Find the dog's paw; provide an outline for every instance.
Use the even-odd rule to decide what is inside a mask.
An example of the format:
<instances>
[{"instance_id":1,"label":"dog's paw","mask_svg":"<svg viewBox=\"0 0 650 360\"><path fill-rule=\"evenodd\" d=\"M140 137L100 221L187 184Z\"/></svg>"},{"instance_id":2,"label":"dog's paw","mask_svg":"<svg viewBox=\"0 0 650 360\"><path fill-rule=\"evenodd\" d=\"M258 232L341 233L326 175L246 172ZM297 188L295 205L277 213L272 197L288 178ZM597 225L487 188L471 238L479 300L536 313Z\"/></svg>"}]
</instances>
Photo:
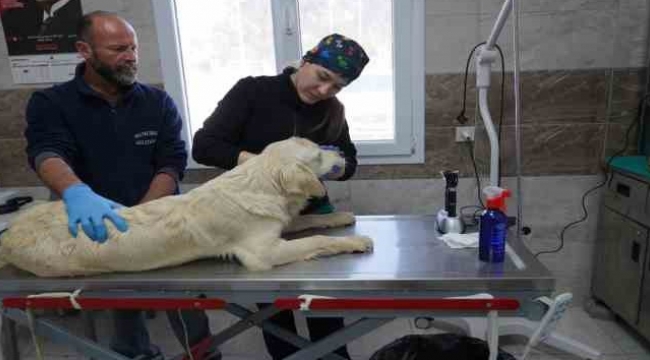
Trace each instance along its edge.
<instances>
[{"instance_id":1,"label":"dog's paw","mask_svg":"<svg viewBox=\"0 0 650 360\"><path fill-rule=\"evenodd\" d=\"M335 212L331 214L332 216L332 222L331 227L342 226L351 225L355 223L356 222L356 218L352 212Z\"/></svg>"},{"instance_id":2,"label":"dog's paw","mask_svg":"<svg viewBox=\"0 0 650 360\"><path fill-rule=\"evenodd\" d=\"M234 253L236 258L247 270L256 272L257 271L265 271L270 270L273 266L269 262L265 261L259 257L250 252L239 249Z\"/></svg>"},{"instance_id":3,"label":"dog's paw","mask_svg":"<svg viewBox=\"0 0 650 360\"><path fill-rule=\"evenodd\" d=\"M354 236L349 238L350 242L353 246L352 252L372 252L373 248L373 243L372 239L366 236Z\"/></svg>"},{"instance_id":4,"label":"dog's paw","mask_svg":"<svg viewBox=\"0 0 650 360\"><path fill-rule=\"evenodd\" d=\"M321 229L339 227L350 225L355 223L355 217L353 213L349 212L334 212L327 214L309 214L296 217L283 231L283 233L289 233L301 231L309 229Z\"/></svg>"}]
</instances>

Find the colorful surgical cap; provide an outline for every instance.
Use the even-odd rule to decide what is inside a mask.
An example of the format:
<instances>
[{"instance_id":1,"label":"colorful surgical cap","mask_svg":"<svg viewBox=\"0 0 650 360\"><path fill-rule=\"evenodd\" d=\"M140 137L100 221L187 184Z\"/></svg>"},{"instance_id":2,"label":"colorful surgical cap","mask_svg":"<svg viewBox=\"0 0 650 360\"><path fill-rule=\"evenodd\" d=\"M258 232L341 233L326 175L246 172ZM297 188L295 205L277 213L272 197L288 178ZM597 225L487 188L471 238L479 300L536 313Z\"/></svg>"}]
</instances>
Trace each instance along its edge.
<instances>
[{"instance_id":1,"label":"colorful surgical cap","mask_svg":"<svg viewBox=\"0 0 650 360\"><path fill-rule=\"evenodd\" d=\"M307 52L302 59L307 62L320 65L341 76L348 84L357 78L361 73L366 64L370 61L363 48L355 41L339 34L331 34L322 39L317 46Z\"/></svg>"}]
</instances>

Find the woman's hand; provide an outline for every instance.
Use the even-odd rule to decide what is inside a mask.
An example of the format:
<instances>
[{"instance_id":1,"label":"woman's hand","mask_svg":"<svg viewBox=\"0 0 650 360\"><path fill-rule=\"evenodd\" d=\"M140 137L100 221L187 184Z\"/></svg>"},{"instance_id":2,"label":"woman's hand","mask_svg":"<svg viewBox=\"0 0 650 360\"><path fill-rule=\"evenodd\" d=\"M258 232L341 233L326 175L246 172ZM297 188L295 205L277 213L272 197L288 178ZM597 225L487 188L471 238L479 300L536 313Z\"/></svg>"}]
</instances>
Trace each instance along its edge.
<instances>
[{"instance_id":1,"label":"woman's hand","mask_svg":"<svg viewBox=\"0 0 650 360\"><path fill-rule=\"evenodd\" d=\"M335 165L327 174L323 175L322 179L331 180L336 180L340 178L345 172L345 166L339 166ZM345 154L336 146L332 145L320 145L319 147L324 150L329 151L336 151L341 157L345 158Z\"/></svg>"},{"instance_id":2,"label":"woman's hand","mask_svg":"<svg viewBox=\"0 0 650 360\"><path fill-rule=\"evenodd\" d=\"M240 165L247 161L256 156L257 155L246 151L241 151L238 156L237 165Z\"/></svg>"}]
</instances>

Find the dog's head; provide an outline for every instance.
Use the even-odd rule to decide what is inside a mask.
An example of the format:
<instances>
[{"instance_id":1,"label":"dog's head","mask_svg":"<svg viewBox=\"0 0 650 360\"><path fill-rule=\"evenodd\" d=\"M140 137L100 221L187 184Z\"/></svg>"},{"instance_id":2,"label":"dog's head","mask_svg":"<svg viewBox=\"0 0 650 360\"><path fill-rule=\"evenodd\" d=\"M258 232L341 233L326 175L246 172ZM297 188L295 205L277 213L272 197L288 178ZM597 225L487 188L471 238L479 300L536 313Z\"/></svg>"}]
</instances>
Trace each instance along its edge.
<instances>
[{"instance_id":1,"label":"dog's head","mask_svg":"<svg viewBox=\"0 0 650 360\"><path fill-rule=\"evenodd\" d=\"M280 165L279 174L281 186L290 194L301 194L319 197L325 195L325 189L319 179L329 172L336 166L341 167L345 167L345 160L335 151L321 149L315 143L303 138L293 137L286 140L273 143L266 147L262 153L268 156L274 162Z\"/></svg>"}]
</instances>

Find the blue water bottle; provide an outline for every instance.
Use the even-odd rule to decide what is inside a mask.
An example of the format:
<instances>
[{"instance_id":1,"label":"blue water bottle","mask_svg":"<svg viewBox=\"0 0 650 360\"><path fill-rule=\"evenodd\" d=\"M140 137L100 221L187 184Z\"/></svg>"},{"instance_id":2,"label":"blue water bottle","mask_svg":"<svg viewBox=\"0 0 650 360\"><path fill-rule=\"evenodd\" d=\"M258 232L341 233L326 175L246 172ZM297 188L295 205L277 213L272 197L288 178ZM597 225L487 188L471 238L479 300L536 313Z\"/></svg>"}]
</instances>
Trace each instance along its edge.
<instances>
[{"instance_id":1,"label":"blue water bottle","mask_svg":"<svg viewBox=\"0 0 650 360\"><path fill-rule=\"evenodd\" d=\"M504 261L507 227L507 217L505 213L506 204L505 199L511 195L509 190L494 186L489 186L483 189L487 201L486 208L480 217L479 228L479 259L484 262L499 263Z\"/></svg>"}]
</instances>

